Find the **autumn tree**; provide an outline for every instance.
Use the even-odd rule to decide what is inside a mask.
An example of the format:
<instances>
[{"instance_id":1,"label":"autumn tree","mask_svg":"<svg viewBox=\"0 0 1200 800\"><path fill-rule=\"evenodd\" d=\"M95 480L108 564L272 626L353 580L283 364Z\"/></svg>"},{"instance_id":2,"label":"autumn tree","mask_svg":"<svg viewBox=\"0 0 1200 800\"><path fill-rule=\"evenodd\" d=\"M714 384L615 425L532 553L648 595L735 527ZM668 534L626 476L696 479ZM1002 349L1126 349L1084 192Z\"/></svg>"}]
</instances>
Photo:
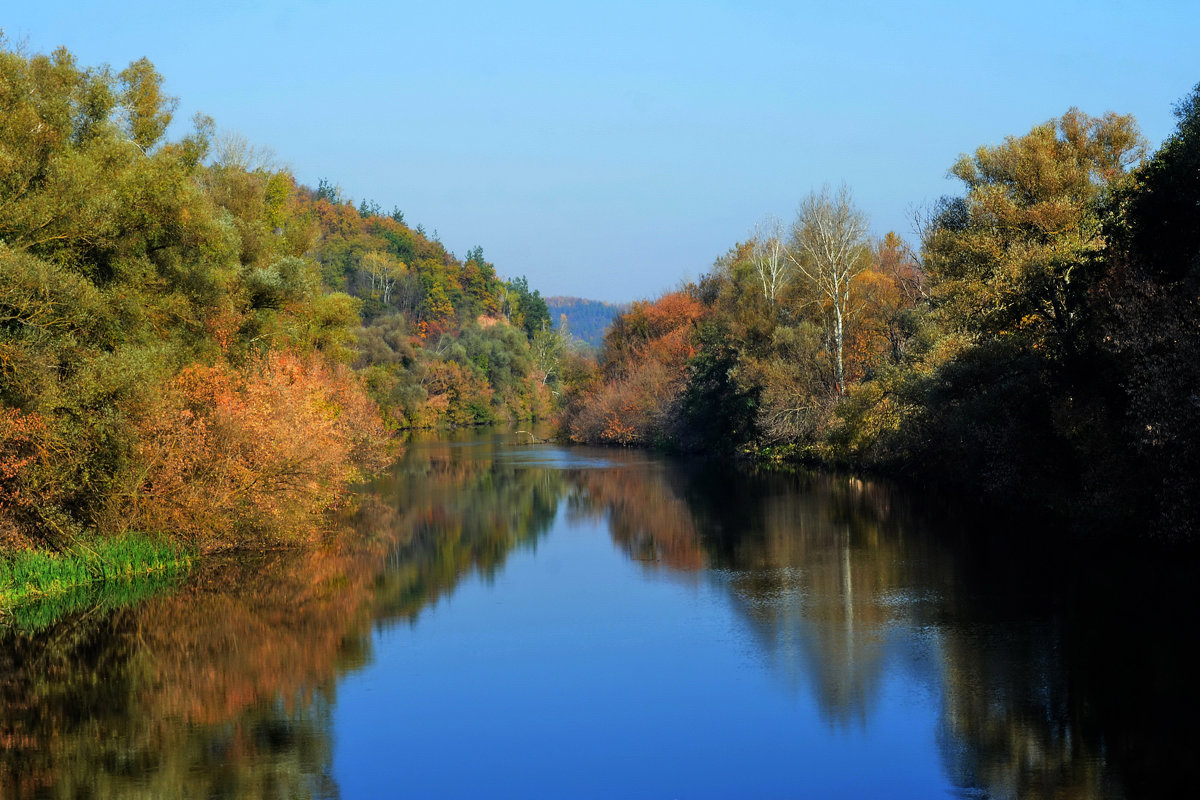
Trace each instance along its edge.
<instances>
[{"instance_id":1,"label":"autumn tree","mask_svg":"<svg viewBox=\"0 0 1200 800\"><path fill-rule=\"evenodd\" d=\"M132 63L118 75L121 89L120 97L125 113L125 126L130 139L145 152L150 150L162 137L171 121L178 103L177 99L164 94L162 90L162 77L149 60L144 57Z\"/></svg>"},{"instance_id":2,"label":"autumn tree","mask_svg":"<svg viewBox=\"0 0 1200 800\"><path fill-rule=\"evenodd\" d=\"M296 186L288 174L237 160L227 146L206 166L213 139L213 122L200 116L192 133L177 141L164 138L175 104L162 90L163 79L144 58L116 75L106 68L81 69L67 50L29 56L0 47L0 361L0 529L15 530L28 542L62 549L83 536L112 533L132 519L123 501L147 485L163 486L168 473L182 477L175 491L161 491L137 507L147 520L160 519L171 499L202 492L208 467L175 469L184 462L155 456L152 442L177 442L210 429L195 409L163 404L181 374L201 367L243 386L256 365L289 356L312 366L304 375L322 407L309 416L293 417L291 436L318 442L336 393L346 417L368 425L376 412L356 377L329 364L347 357L347 345L359 320L355 299L322 288L316 264L304 256L308 240L293 203ZM332 459L314 461L310 474L326 500L339 492L352 448L327 450ZM254 395L260 419L287 419L287 392L273 384ZM270 485L268 458L244 459L246 485ZM221 448L240 449L261 432L255 425L231 426Z\"/></svg>"},{"instance_id":3,"label":"autumn tree","mask_svg":"<svg viewBox=\"0 0 1200 800\"><path fill-rule=\"evenodd\" d=\"M889 232L872 247L871 268L858 275L856 290L862 299L861 329L865 335L876 339L886 347L888 358L893 365L900 365L909 352L910 343L920 327L916 312L928 299L927 277L910 247L895 232Z\"/></svg>"},{"instance_id":4,"label":"autumn tree","mask_svg":"<svg viewBox=\"0 0 1200 800\"><path fill-rule=\"evenodd\" d=\"M1001 145L980 147L974 154L961 156L950 172L965 184L966 196L943 202L940 215L924 241L925 264L943 320L954 329L974 338L1016 337L1019 347L1046 348L1070 358L1078 354L1086 295L1103 269L1101 255L1104 244L1100 204L1128 179L1129 169L1142 159L1145 145L1132 117L1110 113L1094 118L1072 108L1059 119L1047 121L1020 137L1009 136Z\"/></svg>"},{"instance_id":5,"label":"autumn tree","mask_svg":"<svg viewBox=\"0 0 1200 800\"><path fill-rule=\"evenodd\" d=\"M377 292L381 301L384 306L389 306L392 301L392 295L397 283L407 272L406 266L398 259L383 251L370 251L362 257L362 268L369 278L372 291Z\"/></svg>"},{"instance_id":6,"label":"autumn tree","mask_svg":"<svg viewBox=\"0 0 1200 800\"><path fill-rule=\"evenodd\" d=\"M1112 113L1093 118L1073 108L1061 117L1036 126L1028 133L962 156L951 170L967 190L962 197L942 199L924 236L922 262L927 272L932 319L939 332L902 393L911 401L903 426L902 459L945 481L965 483L999 501L1058 507L1089 497L1078 509L1105 509L1120 494L1118 473L1109 469L1124 459L1112 450L1114 420L1120 415L1111 366L1096 330L1096 295L1109 269L1103 219L1144 152L1134 119Z\"/></svg>"},{"instance_id":7,"label":"autumn tree","mask_svg":"<svg viewBox=\"0 0 1200 800\"><path fill-rule=\"evenodd\" d=\"M255 144L242 134L231 131L226 131L214 137L212 148L212 166L235 169L250 173L261 172L273 173L279 171L276 156L272 148Z\"/></svg>"},{"instance_id":8,"label":"autumn tree","mask_svg":"<svg viewBox=\"0 0 1200 800\"><path fill-rule=\"evenodd\" d=\"M345 483L381 467L384 433L374 404L364 396L355 376L343 367L330 367L321 357L300 358L289 353L276 353L241 370L191 365L165 387L153 411L140 421L139 457L145 467L109 501L112 513L144 530L171 531L199 548L242 546L248 542L302 537L312 532L315 514L331 506L341 494Z\"/></svg>"},{"instance_id":9,"label":"autumn tree","mask_svg":"<svg viewBox=\"0 0 1200 800\"><path fill-rule=\"evenodd\" d=\"M590 395L580 403L568 398L568 405L577 412L564 421L573 440L623 445L668 445L679 442L680 401L688 380L688 363L697 353L695 336L697 326L708 312L702 303L686 292L672 292L653 302L636 302L626 314L615 319L606 337L601 357L604 381L584 388Z\"/></svg>"}]
</instances>

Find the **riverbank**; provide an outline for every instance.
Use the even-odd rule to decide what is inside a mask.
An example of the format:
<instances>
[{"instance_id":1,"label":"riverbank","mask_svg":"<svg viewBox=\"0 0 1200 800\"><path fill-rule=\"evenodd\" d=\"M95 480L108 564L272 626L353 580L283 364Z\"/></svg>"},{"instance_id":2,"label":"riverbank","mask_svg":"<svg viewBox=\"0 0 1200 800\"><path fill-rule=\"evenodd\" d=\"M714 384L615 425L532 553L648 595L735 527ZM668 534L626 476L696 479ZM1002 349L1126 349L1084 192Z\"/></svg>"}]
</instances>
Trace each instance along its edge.
<instances>
[{"instance_id":1,"label":"riverbank","mask_svg":"<svg viewBox=\"0 0 1200 800\"><path fill-rule=\"evenodd\" d=\"M15 609L40 601L58 598L89 586L127 581L152 575L173 575L188 571L195 561L197 554L187 548L147 534L124 534L120 536L79 542L62 552L39 550L25 550L0 555L0 618L13 614Z\"/></svg>"}]
</instances>

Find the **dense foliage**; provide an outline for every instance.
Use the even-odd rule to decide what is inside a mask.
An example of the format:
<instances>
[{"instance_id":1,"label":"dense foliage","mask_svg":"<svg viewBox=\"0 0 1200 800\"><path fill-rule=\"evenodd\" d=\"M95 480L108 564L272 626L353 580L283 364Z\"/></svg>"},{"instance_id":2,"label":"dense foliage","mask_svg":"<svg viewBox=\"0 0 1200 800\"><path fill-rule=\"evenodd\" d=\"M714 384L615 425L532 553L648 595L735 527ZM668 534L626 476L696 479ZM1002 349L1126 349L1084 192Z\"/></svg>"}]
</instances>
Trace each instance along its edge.
<instances>
[{"instance_id":1,"label":"dense foliage","mask_svg":"<svg viewBox=\"0 0 1200 800\"><path fill-rule=\"evenodd\" d=\"M305 258L314 234L297 207L287 174L236 163L216 141L211 120L197 118L194 132L177 142L163 138L175 103L161 93L161 78L145 59L114 75L108 68L81 68L67 51L47 56L0 51L0 533L8 542L34 541L65 548L86 532L151 527L197 545L243 543L247 536L299 534L309 513L333 503L345 481L378 463L384 436L377 412L344 362L358 318L353 298L323 290L316 263Z\"/></svg>"},{"instance_id":2,"label":"dense foliage","mask_svg":"<svg viewBox=\"0 0 1200 800\"><path fill-rule=\"evenodd\" d=\"M389 424L393 427L462 424L527 417L547 411L557 367L538 359L557 355L544 300L523 281L502 282L478 247L460 262L434 238L365 202L356 208L325 181L312 191L236 136L218 136L212 120L197 116L192 132L175 142L165 137L176 102L162 92L162 78L144 58L121 71L81 67L67 50L32 56L0 44L0 549L36 544L62 550L97 532L160 531L197 548L220 547L303 536L314 527L315 512L335 504L347 483L382 463Z\"/></svg>"},{"instance_id":3,"label":"dense foliage","mask_svg":"<svg viewBox=\"0 0 1200 800\"><path fill-rule=\"evenodd\" d=\"M756 453L883 469L979 490L995 501L1069 511L1086 519L1188 534L1197 522L1200 359L1200 178L1200 88L1178 108L1179 130L1149 159L1133 118L1111 114L1092 118L1076 110L959 159L950 172L963 183L963 195L944 198L920 218L920 248L911 248L895 233L873 242L847 190L813 192L789 227L770 219L698 281L653 303L638 304L615 322L605 340L597 373L580 375L566 401L565 429L575 440L697 449L739 447Z\"/></svg>"},{"instance_id":4,"label":"dense foliage","mask_svg":"<svg viewBox=\"0 0 1200 800\"><path fill-rule=\"evenodd\" d=\"M353 365L365 375L371 396L378 402L390 427L423 428L519 420L549 415L553 399L555 362L539 357L539 339L553 337L546 302L524 277L502 282L479 246L470 250L464 260L457 259L435 236L427 236L422 226L408 227L398 209L385 217L376 204L364 200L357 206L342 198L340 190L323 181L316 191L296 186L295 200L305 218L312 221L316 242L312 250L327 289L346 292L359 300L363 326L359 331Z\"/></svg>"}]
</instances>

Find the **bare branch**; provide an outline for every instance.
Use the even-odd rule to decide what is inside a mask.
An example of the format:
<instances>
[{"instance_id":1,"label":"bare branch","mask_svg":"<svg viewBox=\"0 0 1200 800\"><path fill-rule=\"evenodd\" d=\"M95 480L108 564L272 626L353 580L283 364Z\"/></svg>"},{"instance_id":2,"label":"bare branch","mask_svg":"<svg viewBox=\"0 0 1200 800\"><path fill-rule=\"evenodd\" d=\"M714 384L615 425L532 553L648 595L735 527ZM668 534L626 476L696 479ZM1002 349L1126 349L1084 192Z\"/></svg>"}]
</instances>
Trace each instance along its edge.
<instances>
[{"instance_id":1,"label":"bare branch","mask_svg":"<svg viewBox=\"0 0 1200 800\"><path fill-rule=\"evenodd\" d=\"M866 215L855 207L849 188L843 183L835 194L827 185L819 192L812 192L801 203L792 227L792 237L788 257L794 268L810 282L819 294L831 303L831 333L836 349L838 393L844 393L844 346L846 321L852 315L851 292L853 279L869 265Z\"/></svg>"}]
</instances>

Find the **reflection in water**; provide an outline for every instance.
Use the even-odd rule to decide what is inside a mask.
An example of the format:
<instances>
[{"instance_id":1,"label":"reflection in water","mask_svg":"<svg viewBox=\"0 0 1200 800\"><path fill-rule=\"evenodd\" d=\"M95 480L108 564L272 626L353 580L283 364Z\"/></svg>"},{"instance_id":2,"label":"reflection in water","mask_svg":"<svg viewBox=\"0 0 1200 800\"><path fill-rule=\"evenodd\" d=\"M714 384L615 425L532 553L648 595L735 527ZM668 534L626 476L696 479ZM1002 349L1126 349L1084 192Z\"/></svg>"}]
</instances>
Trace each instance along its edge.
<instances>
[{"instance_id":1,"label":"reflection in water","mask_svg":"<svg viewBox=\"0 0 1200 800\"><path fill-rule=\"evenodd\" d=\"M558 525L603 521L616 545L649 576L685 575L719 588L787 691L814 699L821 718L836 732L870 729L889 681L901 680L941 717L936 735L948 784L970 797L1151 797L1178 782L1194 739L1185 729L1198 710L1179 655L1196 616L1181 565L1149 565L1152 583L1131 563L1081 564L1079 554L1056 554L1028 539L998 543L975 525L943 523L938 531L891 487L833 474L745 475L622 453L518 446L518 436L471 436L415 442L393 472L375 482L326 548L206 564L177 591L116 612L76 612L42 631L0 633L0 797L335 797L332 721L339 679L371 662L378 632L414 619L472 574L491 581L515 548L530 547ZM1114 575L1122 576L1123 593L1113 592Z\"/></svg>"},{"instance_id":2,"label":"reflection in water","mask_svg":"<svg viewBox=\"0 0 1200 800\"><path fill-rule=\"evenodd\" d=\"M518 471L450 443L425 445L377 484L327 547L205 565L176 593L97 619L87 612L69 616L37 634L11 630L0 642L0 797L31 797L46 793L75 797L334 797L338 793L330 775L329 707L335 701L337 677L370 661L372 623L410 619L472 571L493 575L511 550L547 531L562 492L562 477L553 471Z\"/></svg>"},{"instance_id":3,"label":"reflection in water","mask_svg":"<svg viewBox=\"0 0 1200 800\"><path fill-rule=\"evenodd\" d=\"M727 471L674 469L643 473L640 481L619 473L595 472L578 478L593 509L611 515L612 534L633 554L679 569L705 569L727 586L735 606L788 683L810 687L825 718L835 726L868 725L886 673L901 672L939 699L943 721L938 737L950 779L969 796L1028 798L1159 796L1181 789L1196 738L1190 727L1200 709L1185 653L1197 619L1197 604L1188 591L1192 560L1176 563L1054 550L1026 532L997 543L980 523L966 526L971 539L955 544L953 532L964 528L963 520L935 534L904 501L902 493L883 484L825 474L748 476L732 485Z\"/></svg>"},{"instance_id":4,"label":"reflection in water","mask_svg":"<svg viewBox=\"0 0 1200 800\"><path fill-rule=\"evenodd\" d=\"M723 469L664 468L573 473L572 514L606 518L613 536L633 559L678 570L705 570L728 588L732 602L788 684L810 688L825 718L835 726L868 725L886 673L897 670L928 690L943 710L939 741L950 780L969 794L996 798L1156 796L1179 781L1193 736L1179 720L1196 719L1196 690L1158 702L1138 694L1152 687L1187 687L1180 635L1192 628L1183 621L1160 624L1182 614L1194 623L1196 603L1185 594L1187 566L1104 562L1100 557L1052 550L1023 534L982 555L987 536L973 536L969 547L952 546L952 534L935 535L891 486L827 474L745 476L735 483ZM1150 598L1156 607L1176 606L1157 626L1137 611ZM1117 705L1114 730L1095 717L1098 705ZM1132 644L1170 653L1155 662L1127 649ZM1124 579L1124 593L1113 595L1107 575ZM1180 702L1189 712L1176 717L1162 703ZM1144 719L1129 720L1131 704Z\"/></svg>"}]
</instances>

